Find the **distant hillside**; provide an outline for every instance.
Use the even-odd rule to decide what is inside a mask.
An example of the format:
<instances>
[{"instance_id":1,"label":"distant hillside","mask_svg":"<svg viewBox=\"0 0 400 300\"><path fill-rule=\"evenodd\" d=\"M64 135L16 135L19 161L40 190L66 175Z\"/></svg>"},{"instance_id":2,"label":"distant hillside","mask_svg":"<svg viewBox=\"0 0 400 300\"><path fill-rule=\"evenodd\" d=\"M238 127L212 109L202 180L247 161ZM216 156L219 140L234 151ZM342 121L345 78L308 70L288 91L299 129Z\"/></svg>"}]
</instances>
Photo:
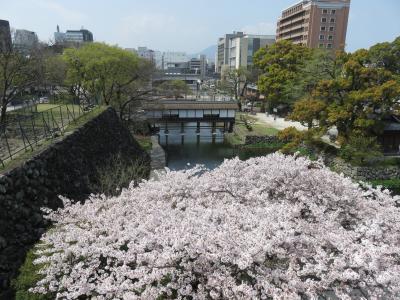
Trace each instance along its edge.
<instances>
[{"instance_id":1,"label":"distant hillside","mask_svg":"<svg viewBox=\"0 0 400 300\"><path fill-rule=\"evenodd\" d=\"M194 54L190 54L190 57L198 57L198 56L203 54L206 55L207 59L213 62L215 61L215 56L217 48L216 44L211 46L199 52Z\"/></svg>"}]
</instances>

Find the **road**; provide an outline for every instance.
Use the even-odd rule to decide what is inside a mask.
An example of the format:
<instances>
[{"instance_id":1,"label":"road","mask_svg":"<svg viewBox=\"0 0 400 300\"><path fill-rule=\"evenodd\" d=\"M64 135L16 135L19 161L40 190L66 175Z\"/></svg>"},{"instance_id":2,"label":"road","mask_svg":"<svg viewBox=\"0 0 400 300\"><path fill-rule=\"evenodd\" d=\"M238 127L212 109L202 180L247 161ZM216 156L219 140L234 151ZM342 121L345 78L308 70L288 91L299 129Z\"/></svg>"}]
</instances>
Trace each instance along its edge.
<instances>
[{"instance_id":1,"label":"road","mask_svg":"<svg viewBox=\"0 0 400 300\"><path fill-rule=\"evenodd\" d=\"M283 118L277 117L274 121L274 116L272 115L268 115L268 116L264 113L257 113L255 116L259 121L266 124L279 130L282 130L289 127L294 127L299 130L307 130L307 127L306 127L302 125L298 122L288 121Z\"/></svg>"}]
</instances>

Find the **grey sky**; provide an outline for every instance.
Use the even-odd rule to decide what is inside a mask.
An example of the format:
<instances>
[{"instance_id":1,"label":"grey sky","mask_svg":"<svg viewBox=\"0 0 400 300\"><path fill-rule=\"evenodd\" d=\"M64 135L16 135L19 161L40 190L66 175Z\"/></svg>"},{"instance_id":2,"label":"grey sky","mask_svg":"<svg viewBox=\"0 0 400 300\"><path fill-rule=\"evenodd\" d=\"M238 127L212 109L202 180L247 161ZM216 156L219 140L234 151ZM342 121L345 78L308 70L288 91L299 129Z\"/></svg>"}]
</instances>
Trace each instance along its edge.
<instances>
[{"instance_id":1,"label":"grey sky","mask_svg":"<svg viewBox=\"0 0 400 300\"><path fill-rule=\"evenodd\" d=\"M157 50L168 50L196 52L216 43L218 37L228 32L243 30L248 33L275 34L276 21L282 10L297 1L289 0L200 0L196 1L178 0L155 0L149 1L127 0L22 0L0 0L0 19L9 20L12 27L31 30L37 32L40 39L46 41L52 38L58 23L62 30L86 28L92 31L96 40L127 47L147 46ZM400 36L400 0L352 0L347 41L347 50L352 51L359 48L368 47L378 42L393 40L396 36Z\"/></svg>"}]
</instances>

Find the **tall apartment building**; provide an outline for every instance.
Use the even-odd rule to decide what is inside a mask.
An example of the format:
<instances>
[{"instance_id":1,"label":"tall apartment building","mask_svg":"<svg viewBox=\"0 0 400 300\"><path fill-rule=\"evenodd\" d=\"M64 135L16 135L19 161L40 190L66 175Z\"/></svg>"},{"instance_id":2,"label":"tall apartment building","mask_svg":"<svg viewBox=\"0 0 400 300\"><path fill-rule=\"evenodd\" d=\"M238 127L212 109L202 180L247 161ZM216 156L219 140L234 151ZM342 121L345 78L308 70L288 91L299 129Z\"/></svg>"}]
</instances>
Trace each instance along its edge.
<instances>
[{"instance_id":1,"label":"tall apartment building","mask_svg":"<svg viewBox=\"0 0 400 300\"><path fill-rule=\"evenodd\" d=\"M36 33L32 31L22 29L18 29L15 31L14 40L14 48L19 51L23 53L29 53L33 48L37 47L37 46L39 42L38 37Z\"/></svg>"},{"instance_id":2,"label":"tall apartment building","mask_svg":"<svg viewBox=\"0 0 400 300\"><path fill-rule=\"evenodd\" d=\"M301 44L311 48L323 48L337 50L345 49L348 20L350 7L350 0L303 0L284 10L277 23L277 41L282 40L290 40L296 44Z\"/></svg>"},{"instance_id":3,"label":"tall apartment building","mask_svg":"<svg viewBox=\"0 0 400 300\"><path fill-rule=\"evenodd\" d=\"M226 34L222 37L218 39L216 58L215 67L215 72L217 73L221 73L223 66L229 65L229 47L230 39L238 37L243 37L245 33L241 32L233 32L233 34Z\"/></svg>"},{"instance_id":4,"label":"tall apartment building","mask_svg":"<svg viewBox=\"0 0 400 300\"><path fill-rule=\"evenodd\" d=\"M12 46L12 42L10 28L9 22L6 20L0 20L0 51L7 51L11 50Z\"/></svg>"},{"instance_id":5,"label":"tall apartment building","mask_svg":"<svg viewBox=\"0 0 400 300\"><path fill-rule=\"evenodd\" d=\"M245 35L242 37L236 37L229 39L229 57L228 61L229 69L239 69L241 66L246 68L253 65L253 56L259 49L271 44L275 43L275 36L271 35Z\"/></svg>"}]
</instances>

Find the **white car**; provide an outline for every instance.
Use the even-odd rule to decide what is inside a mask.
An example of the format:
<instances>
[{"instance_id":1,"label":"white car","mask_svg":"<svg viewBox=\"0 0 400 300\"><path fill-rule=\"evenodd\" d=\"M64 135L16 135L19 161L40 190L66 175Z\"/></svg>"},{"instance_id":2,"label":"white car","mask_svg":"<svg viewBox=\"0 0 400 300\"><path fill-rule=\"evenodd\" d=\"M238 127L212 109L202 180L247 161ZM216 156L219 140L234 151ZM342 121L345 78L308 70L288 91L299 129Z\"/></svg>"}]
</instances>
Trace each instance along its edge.
<instances>
[{"instance_id":1,"label":"white car","mask_svg":"<svg viewBox=\"0 0 400 300\"><path fill-rule=\"evenodd\" d=\"M49 101L48 97L40 97L39 99L39 103L49 103Z\"/></svg>"}]
</instances>

